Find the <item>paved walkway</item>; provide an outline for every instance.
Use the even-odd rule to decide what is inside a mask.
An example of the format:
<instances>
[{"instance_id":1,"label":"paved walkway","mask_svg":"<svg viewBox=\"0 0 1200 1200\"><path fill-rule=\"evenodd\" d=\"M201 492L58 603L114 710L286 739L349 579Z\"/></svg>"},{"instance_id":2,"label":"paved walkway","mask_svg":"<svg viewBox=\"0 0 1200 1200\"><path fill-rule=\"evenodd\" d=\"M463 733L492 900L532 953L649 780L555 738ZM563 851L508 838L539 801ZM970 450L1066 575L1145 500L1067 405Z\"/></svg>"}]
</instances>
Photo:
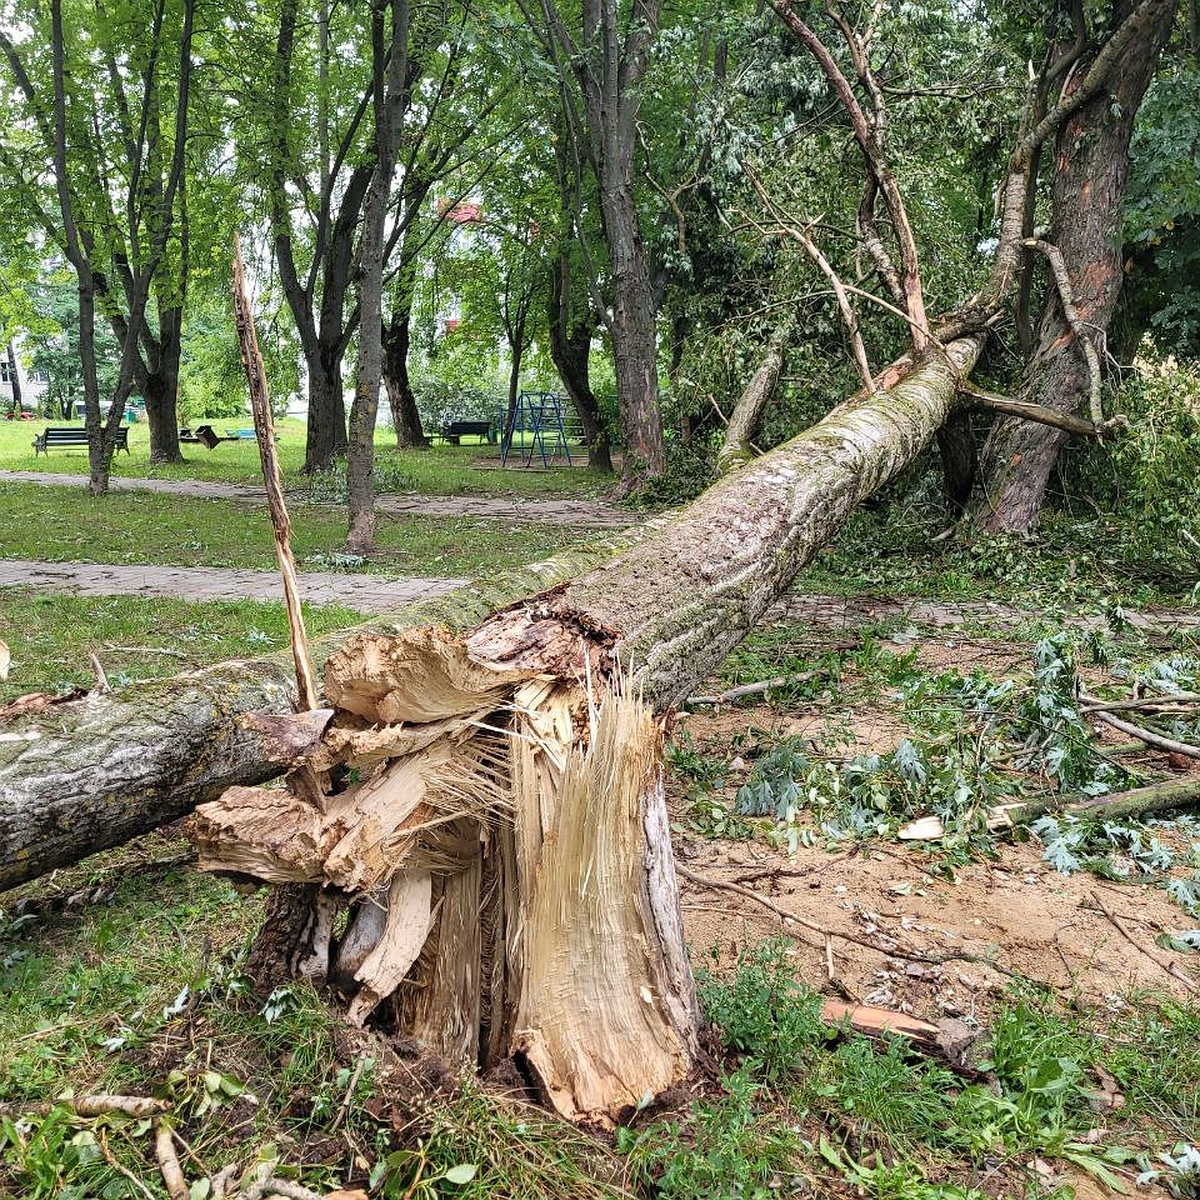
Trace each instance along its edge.
<instances>
[{"instance_id":1,"label":"paved walkway","mask_svg":"<svg viewBox=\"0 0 1200 1200\"><path fill-rule=\"evenodd\" d=\"M613 529L625 527L637 520L637 516L597 501L539 497L517 498L486 496L431 496L420 494L384 494L377 499L377 507L380 512L398 515L435 516L462 516L569 526L585 529ZM266 503L261 487L202 480L149 479L115 476L109 479L113 491L144 491L203 499L239 500L261 504ZM28 471L0 470L0 482L31 483L49 486L82 486L86 477L76 474ZM304 490L300 489L293 492L294 499L304 503Z\"/></svg>"},{"instance_id":2,"label":"paved walkway","mask_svg":"<svg viewBox=\"0 0 1200 1200\"><path fill-rule=\"evenodd\" d=\"M197 602L242 599L282 601L282 585L277 571L171 567L155 565L103 565L71 562L49 563L26 560L0 560L0 587L29 586L42 590L87 595L129 595L163 597ZM300 573L301 598L312 603L341 603L364 612L379 613L395 611L415 602L445 593L466 581L460 579L404 577L391 579L377 574Z\"/></svg>"}]
</instances>

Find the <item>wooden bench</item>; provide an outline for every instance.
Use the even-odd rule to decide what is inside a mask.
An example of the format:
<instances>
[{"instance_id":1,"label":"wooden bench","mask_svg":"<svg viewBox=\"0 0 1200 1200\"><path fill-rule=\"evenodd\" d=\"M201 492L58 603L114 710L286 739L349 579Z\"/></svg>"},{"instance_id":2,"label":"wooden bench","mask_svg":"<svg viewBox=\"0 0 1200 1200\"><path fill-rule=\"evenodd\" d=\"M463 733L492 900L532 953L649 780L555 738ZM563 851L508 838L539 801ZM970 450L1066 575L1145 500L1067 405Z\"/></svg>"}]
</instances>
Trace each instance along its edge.
<instances>
[{"instance_id":1,"label":"wooden bench","mask_svg":"<svg viewBox=\"0 0 1200 1200\"><path fill-rule=\"evenodd\" d=\"M442 427L441 432L442 439L452 445L460 445L462 436L473 436L485 438L491 444L494 440L491 422L486 420L462 420L445 423Z\"/></svg>"},{"instance_id":2,"label":"wooden bench","mask_svg":"<svg viewBox=\"0 0 1200 1200\"><path fill-rule=\"evenodd\" d=\"M51 447L88 447L88 434L85 427L48 427L34 439L35 458L42 453L47 453ZM123 449L128 455L128 427L120 426L116 431L114 451Z\"/></svg>"}]
</instances>

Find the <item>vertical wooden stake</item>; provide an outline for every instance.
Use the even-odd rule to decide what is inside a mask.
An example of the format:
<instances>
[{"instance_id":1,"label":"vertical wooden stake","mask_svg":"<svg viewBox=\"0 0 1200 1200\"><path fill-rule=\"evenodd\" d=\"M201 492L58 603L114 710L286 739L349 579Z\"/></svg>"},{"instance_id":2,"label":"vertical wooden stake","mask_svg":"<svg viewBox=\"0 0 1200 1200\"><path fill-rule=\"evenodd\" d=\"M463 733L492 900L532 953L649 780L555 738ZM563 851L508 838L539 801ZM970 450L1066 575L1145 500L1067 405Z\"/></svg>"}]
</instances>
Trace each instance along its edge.
<instances>
[{"instance_id":1,"label":"vertical wooden stake","mask_svg":"<svg viewBox=\"0 0 1200 1200\"><path fill-rule=\"evenodd\" d=\"M317 708L317 696L307 638L302 615L295 566L290 544L291 526L285 503L275 443L275 436L264 363L258 345L253 317L246 289L239 234L235 233L233 263L233 304L242 360L247 379L277 557L282 576L301 711Z\"/></svg>"}]
</instances>

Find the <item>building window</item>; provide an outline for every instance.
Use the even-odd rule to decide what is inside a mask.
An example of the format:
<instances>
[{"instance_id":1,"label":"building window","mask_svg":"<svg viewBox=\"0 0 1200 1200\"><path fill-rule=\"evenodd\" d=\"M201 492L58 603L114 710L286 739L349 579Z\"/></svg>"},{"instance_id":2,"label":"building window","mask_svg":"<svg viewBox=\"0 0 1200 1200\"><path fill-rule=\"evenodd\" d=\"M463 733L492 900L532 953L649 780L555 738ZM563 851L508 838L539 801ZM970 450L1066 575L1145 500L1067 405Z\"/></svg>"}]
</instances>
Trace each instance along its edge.
<instances>
[{"instance_id":1,"label":"building window","mask_svg":"<svg viewBox=\"0 0 1200 1200\"><path fill-rule=\"evenodd\" d=\"M0 358L0 383L9 384L13 383L13 365L9 362L7 358Z\"/></svg>"}]
</instances>

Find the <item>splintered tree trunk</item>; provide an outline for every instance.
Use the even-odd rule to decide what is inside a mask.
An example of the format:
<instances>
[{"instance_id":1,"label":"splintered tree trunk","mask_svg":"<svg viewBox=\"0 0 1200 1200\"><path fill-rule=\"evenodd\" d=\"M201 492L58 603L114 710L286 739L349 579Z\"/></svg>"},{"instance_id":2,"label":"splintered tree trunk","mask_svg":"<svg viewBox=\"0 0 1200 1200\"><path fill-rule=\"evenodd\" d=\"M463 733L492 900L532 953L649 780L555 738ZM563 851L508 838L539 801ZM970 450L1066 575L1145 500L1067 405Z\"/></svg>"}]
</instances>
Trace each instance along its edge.
<instances>
[{"instance_id":1,"label":"splintered tree trunk","mask_svg":"<svg viewBox=\"0 0 1200 1200\"><path fill-rule=\"evenodd\" d=\"M1131 41L1114 73L1114 83L1063 124L1057 139L1052 197L1053 225L1051 239L1066 260L1077 313L1103 358L1105 334L1117 303L1123 278L1122 239L1123 204L1129 167L1129 145L1135 116L1173 23L1177 0L1148 0L1156 9L1146 37ZM982 473L984 491L977 519L985 529L1025 533L1038 518L1053 467L1069 435L1062 430L1005 416L996 422L984 448ZM1068 322L1052 278L1048 283L1034 354L1026 368L1022 399L1069 414L1076 413L1089 390L1089 369L1078 338ZM1114 7L1114 28L1135 7L1132 0L1120 0Z\"/></svg>"},{"instance_id":2,"label":"splintered tree trunk","mask_svg":"<svg viewBox=\"0 0 1200 1200\"><path fill-rule=\"evenodd\" d=\"M696 1052L696 1005L683 942L662 780L662 733L657 718L717 666L859 502L909 464L949 415L979 343L963 339L924 363L888 392L847 402L806 433L727 476L689 507L598 546L527 569L490 591L475 585L426 609L413 626L354 633L323 653L328 726L285 712L282 662L248 667L243 690L231 689L229 668L182 678L179 708L162 687L143 710L136 701L99 697L12 723L0 748L0 884L43 870L50 857L37 838L67 838L90 814L167 797L211 795L223 783L238 783L198 812L194 830L206 868L281 885L261 959L344 988L353 1020L381 1019L449 1057L487 1065L511 1055L557 1110L573 1118L609 1121L686 1075ZM272 772L264 759L305 769L290 790L249 787ZM276 714L237 722L234 714L255 708Z\"/></svg>"}]
</instances>

